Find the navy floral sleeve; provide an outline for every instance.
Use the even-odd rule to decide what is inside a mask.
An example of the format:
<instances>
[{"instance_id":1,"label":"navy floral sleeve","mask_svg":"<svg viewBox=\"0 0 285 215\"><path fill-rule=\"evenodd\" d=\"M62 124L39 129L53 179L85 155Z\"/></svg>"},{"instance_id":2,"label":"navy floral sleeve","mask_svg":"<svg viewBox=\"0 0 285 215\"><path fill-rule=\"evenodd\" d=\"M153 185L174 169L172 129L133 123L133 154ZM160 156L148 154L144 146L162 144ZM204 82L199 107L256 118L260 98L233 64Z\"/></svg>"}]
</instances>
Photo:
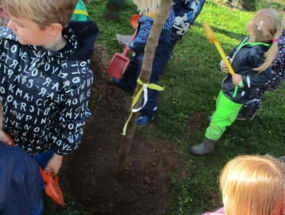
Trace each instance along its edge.
<instances>
[{"instance_id":1,"label":"navy floral sleeve","mask_svg":"<svg viewBox=\"0 0 285 215\"><path fill-rule=\"evenodd\" d=\"M285 78L285 32L284 30L281 37L280 37L278 42L279 50L275 59L273 62L271 67L273 72L273 78L265 84L264 84L263 88L266 90L274 91L282 82Z\"/></svg>"}]
</instances>

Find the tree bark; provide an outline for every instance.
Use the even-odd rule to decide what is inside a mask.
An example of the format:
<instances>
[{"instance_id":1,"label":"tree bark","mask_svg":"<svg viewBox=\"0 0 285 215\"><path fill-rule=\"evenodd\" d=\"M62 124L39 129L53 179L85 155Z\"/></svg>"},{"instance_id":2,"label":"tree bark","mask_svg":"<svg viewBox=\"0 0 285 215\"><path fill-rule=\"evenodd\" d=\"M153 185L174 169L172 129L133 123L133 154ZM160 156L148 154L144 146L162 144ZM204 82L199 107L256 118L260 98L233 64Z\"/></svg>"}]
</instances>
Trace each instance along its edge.
<instances>
[{"instance_id":1,"label":"tree bark","mask_svg":"<svg viewBox=\"0 0 285 215\"><path fill-rule=\"evenodd\" d=\"M163 26L165 22L169 15L171 8L172 4L172 0L161 0L161 4L158 13L158 17L154 21L145 49L143 61L141 70L139 78L144 83L148 83L151 75L153 62L154 57L155 53ZM123 136L120 145L119 153L116 171L117 175L125 172L127 168L128 156L135 131L136 127L135 120L139 113L134 113L131 118L125 136ZM142 96L139 101L134 108L140 107L142 103ZM142 86L137 85L134 95L137 93Z\"/></svg>"}]
</instances>

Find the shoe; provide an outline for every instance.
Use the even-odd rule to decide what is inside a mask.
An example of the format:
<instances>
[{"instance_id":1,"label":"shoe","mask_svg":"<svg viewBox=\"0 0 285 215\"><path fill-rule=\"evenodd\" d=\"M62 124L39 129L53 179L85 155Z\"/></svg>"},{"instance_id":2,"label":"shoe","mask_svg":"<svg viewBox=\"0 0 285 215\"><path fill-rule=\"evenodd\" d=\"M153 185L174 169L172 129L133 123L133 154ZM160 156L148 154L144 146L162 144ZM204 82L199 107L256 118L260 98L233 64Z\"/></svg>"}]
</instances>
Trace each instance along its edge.
<instances>
[{"instance_id":1,"label":"shoe","mask_svg":"<svg viewBox=\"0 0 285 215\"><path fill-rule=\"evenodd\" d=\"M112 78L111 81L112 83L118 86L122 85L121 84L121 79Z\"/></svg>"},{"instance_id":2,"label":"shoe","mask_svg":"<svg viewBox=\"0 0 285 215\"><path fill-rule=\"evenodd\" d=\"M255 117L257 113L258 108L254 109L245 109L248 111L246 112L242 109L238 114L237 118L235 119L240 120L253 120Z\"/></svg>"},{"instance_id":3,"label":"shoe","mask_svg":"<svg viewBox=\"0 0 285 215\"><path fill-rule=\"evenodd\" d=\"M145 126L149 124L152 119L152 118L149 117L145 115L143 115L139 116L136 120L136 125L141 126Z\"/></svg>"},{"instance_id":4,"label":"shoe","mask_svg":"<svg viewBox=\"0 0 285 215\"><path fill-rule=\"evenodd\" d=\"M199 144L192 147L191 148L191 153L195 155L201 155L212 154L214 151L214 145L216 141L205 138L202 142L202 143Z\"/></svg>"},{"instance_id":5,"label":"shoe","mask_svg":"<svg viewBox=\"0 0 285 215\"><path fill-rule=\"evenodd\" d=\"M112 78L111 81L113 84L119 87L123 90L127 92L132 93L134 92L135 88L132 88L128 87L126 83L121 79Z\"/></svg>"},{"instance_id":6,"label":"shoe","mask_svg":"<svg viewBox=\"0 0 285 215\"><path fill-rule=\"evenodd\" d=\"M212 120L212 116L208 116L207 120L209 121L207 122L211 122Z\"/></svg>"},{"instance_id":7,"label":"shoe","mask_svg":"<svg viewBox=\"0 0 285 215\"><path fill-rule=\"evenodd\" d=\"M121 79L112 78L111 81L113 84L121 88L122 89L126 88L125 87L124 84Z\"/></svg>"},{"instance_id":8,"label":"shoe","mask_svg":"<svg viewBox=\"0 0 285 215\"><path fill-rule=\"evenodd\" d=\"M247 116L243 115L245 114L239 113L236 119L237 120L243 121L248 120Z\"/></svg>"},{"instance_id":9,"label":"shoe","mask_svg":"<svg viewBox=\"0 0 285 215\"><path fill-rule=\"evenodd\" d=\"M120 46L127 46L129 43L131 39L131 35L128 35L116 34L116 39L118 42Z\"/></svg>"}]
</instances>

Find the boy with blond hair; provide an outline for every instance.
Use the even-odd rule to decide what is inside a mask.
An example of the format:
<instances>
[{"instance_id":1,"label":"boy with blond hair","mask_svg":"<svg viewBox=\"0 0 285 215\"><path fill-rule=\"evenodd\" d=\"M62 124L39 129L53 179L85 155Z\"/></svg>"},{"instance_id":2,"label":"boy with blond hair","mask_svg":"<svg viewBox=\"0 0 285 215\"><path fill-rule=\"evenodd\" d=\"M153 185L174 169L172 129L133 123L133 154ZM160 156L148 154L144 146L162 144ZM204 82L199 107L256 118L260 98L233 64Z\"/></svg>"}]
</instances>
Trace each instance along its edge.
<instances>
[{"instance_id":1,"label":"boy with blond hair","mask_svg":"<svg viewBox=\"0 0 285 215\"><path fill-rule=\"evenodd\" d=\"M2 102L3 127L0 131L0 141L9 144L13 143L7 138L7 134L11 136L15 143L38 161L45 170L57 174L62 164L63 156L77 149L83 134L83 126L87 118L91 115L88 105L93 78L93 73L90 69L90 59L98 31L96 24L92 21L80 22L69 22L78 0L2 0L3 7L10 17L7 27L0 28L0 77L0 98Z\"/></svg>"}]
</instances>

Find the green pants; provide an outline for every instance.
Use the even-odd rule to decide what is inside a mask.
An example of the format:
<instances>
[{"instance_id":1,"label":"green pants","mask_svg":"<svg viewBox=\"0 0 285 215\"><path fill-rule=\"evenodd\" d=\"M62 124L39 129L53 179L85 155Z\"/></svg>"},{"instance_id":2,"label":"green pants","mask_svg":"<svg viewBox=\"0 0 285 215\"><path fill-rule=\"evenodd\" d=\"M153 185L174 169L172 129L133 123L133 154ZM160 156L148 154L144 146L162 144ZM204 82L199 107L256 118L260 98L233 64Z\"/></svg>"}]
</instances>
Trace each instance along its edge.
<instances>
[{"instance_id":1,"label":"green pants","mask_svg":"<svg viewBox=\"0 0 285 215\"><path fill-rule=\"evenodd\" d=\"M74 11L73 16L72 14L71 20L76 21L85 21L89 20L89 16L84 2L82 1L84 0L79 0Z\"/></svg>"},{"instance_id":2,"label":"green pants","mask_svg":"<svg viewBox=\"0 0 285 215\"><path fill-rule=\"evenodd\" d=\"M211 122L205 133L205 137L211 140L215 140L216 141L220 139L224 132L227 126L230 126L235 120L243 104L239 104L232 101L224 95L222 91L220 91L219 95L216 102L216 109L213 115L212 114Z\"/></svg>"}]
</instances>

